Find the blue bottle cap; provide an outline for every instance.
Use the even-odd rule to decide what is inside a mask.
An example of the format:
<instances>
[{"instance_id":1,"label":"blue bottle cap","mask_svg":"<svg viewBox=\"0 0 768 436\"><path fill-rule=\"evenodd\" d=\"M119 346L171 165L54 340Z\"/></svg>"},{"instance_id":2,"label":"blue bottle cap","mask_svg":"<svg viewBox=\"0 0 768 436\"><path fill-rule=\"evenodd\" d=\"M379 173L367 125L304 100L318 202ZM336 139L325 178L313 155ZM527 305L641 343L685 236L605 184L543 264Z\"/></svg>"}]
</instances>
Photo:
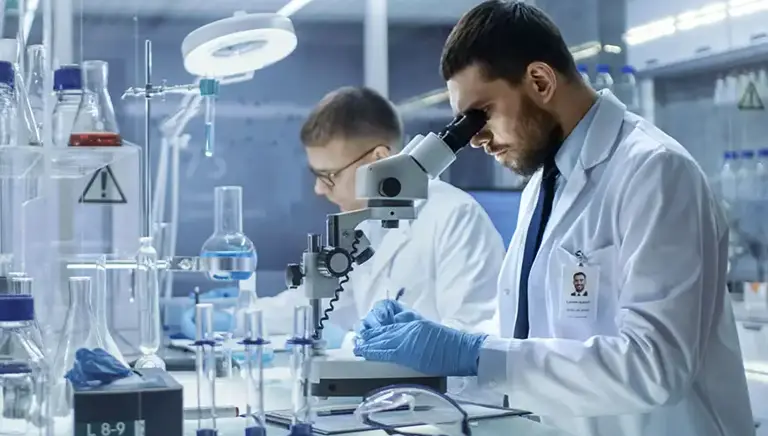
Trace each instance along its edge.
<instances>
[{"instance_id":1,"label":"blue bottle cap","mask_svg":"<svg viewBox=\"0 0 768 436\"><path fill-rule=\"evenodd\" d=\"M254 427L249 427L245 429L245 436L266 436L267 434L266 429L263 427L252 426Z\"/></svg>"},{"instance_id":2,"label":"blue bottle cap","mask_svg":"<svg viewBox=\"0 0 768 436\"><path fill-rule=\"evenodd\" d=\"M35 319L34 314L34 300L32 296L28 295L2 295L0 298L0 322L17 322L32 321Z\"/></svg>"},{"instance_id":3,"label":"blue bottle cap","mask_svg":"<svg viewBox=\"0 0 768 436\"><path fill-rule=\"evenodd\" d=\"M756 153L752 150L744 150L740 152L740 157L744 159L750 159L754 158L755 154Z\"/></svg>"},{"instance_id":4,"label":"blue bottle cap","mask_svg":"<svg viewBox=\"0 0 768 436\"><path fill-rule=\"evenodd\" d=\"M0 83L3 83L13 88L15 83L15 77L13 63L5 61L0 61Z\"/></svg>"},{"instance_id":5,"label":"blue bottle cap","mask_svg":"<svg viewBox=\"0 0 768 436\"><path fill-rule=\"evenodd\" d=\"M768 157L768 148L764 149L760 149L758 153L758 156L762 158L764 157Z\"/></svg>"},{"instance_id":6,"label":"blue bottle cap","mask_svg":"<svg viewBox=\"0 0 768 436\"><path fill-rule=\"evenodd\" d=\"M587 65L583 64L578 64L577 67L578 72L583 73L588 73L589 70Z\"/></svg>"},{"instance_id":7,"label":"blue bottle cap","mask_svg":"<svg viewBox=\"0 0 768 436\"><path fill-rule=\"evenodd\" d=\"M606 64L598 64L596 68L596 71L599 73L610 73L610 66Z\"/></svg>"},{"instance_id":8,"label":"blue bottle cap","mask_svg":"<svg viewBox=\"0 0 768 436\"><path fill-rule=\"evenodd\" d=\"M289 436L312 436L312 428L311 424L302 423L300 424L294 424L290 426Z\"/></svg>"},{"instance_id":9,"label":"blue bottle cap","mask_svg":"<svg viewBox=\"0 0 768 436\"><path fill-rule=\"evenodd\" d=\"M731 160L733 157L733 153L729 151L725 151L723 154L724 161L725 160Z\"/></svg>"},{"instance_id":10,"label":"blue bottle cap","mask_svg":"<svg viewBox=\"0 0 768 436\"><path fill-rule=\"evenodd\" d=\"M77 65L63 65L54 72L54 91L78 90L82 90L82 76L80 67Z\"/></svg>"},{"instance_id":11,"label":"blue bottle cap","mask_svg":"<svg viewBox=\"0 0 768 436\"><path fill-rule=\"evenodd\" d=\"M636 73L636 69L633 67L629 65L624 65L621 70L622 74L634 74Z\"/></svg>"}]
</instances>

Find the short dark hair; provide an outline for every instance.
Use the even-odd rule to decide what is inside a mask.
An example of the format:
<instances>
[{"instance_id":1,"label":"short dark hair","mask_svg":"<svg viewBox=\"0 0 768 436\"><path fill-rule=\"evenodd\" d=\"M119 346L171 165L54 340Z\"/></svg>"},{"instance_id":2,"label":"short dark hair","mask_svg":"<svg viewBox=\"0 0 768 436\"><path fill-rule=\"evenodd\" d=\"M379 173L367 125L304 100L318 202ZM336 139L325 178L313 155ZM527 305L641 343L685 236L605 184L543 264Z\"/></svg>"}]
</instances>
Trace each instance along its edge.
<instances>
[{"instance_id":1,"label":"short dark hair","mask_svg":"<svg viewBox=\"0 0 768 436\"><path fill-rule=\"evenodd\" d=\"M402 123L396 110L390 102L376 91L363 87L343 87L326 95L311 112L301 129L301 141L306 146L323 146L335 139L355 140L360 139L373 139L383 141L388 145L394 147L400 147L403 133Z\"/></svg>"},{"instance_id":2,"label":"short dark hair","mask_svg":"<svg viewBox=\"0 0 768 436\"><path fill-rule=\"evenodd\" d=\"M504 79L515 85L520 83L529 65L533 62L543 62L567 77L572 78L578 76L574 60L557 26L542 10L518 1L500 0L488 0L476 6L464 15L453 29L445 43L441 58L441 73L446 82L466 68L474 64L478 64L487 80Z\"/></svg>"},{"instance_id":3,"label":"short dark hair","mask_svg":"<svg viewBox=\"0 0 768 436\"><path fill-rule=\"evenodd\" d=\"M573 275L574 280L577 276L581 276L586 279L586 274L583 272L579 271L574 274Z\"/></svg>"}]
</instances>

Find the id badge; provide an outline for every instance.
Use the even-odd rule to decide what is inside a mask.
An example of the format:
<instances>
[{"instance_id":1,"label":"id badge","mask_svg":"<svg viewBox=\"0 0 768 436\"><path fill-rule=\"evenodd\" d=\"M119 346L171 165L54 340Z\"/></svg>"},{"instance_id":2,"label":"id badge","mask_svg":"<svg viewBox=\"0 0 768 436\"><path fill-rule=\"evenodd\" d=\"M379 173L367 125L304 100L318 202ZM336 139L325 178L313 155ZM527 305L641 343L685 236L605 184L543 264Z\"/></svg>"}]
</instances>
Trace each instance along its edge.
<instances>
[{"instance_id":1,"label":"id badge","mask_svg":"<svg viewBox=\"0 0 768 436\"><path fill-rule=\"evenodd\" d=\"M579 260L577 263L563 265L561 282L562 286L560 293L560 317L564 319L594 321L596 317L599 291L600 268L596 265L591 265L580 251L576 253Z\"/></svg>"}]
</instances>

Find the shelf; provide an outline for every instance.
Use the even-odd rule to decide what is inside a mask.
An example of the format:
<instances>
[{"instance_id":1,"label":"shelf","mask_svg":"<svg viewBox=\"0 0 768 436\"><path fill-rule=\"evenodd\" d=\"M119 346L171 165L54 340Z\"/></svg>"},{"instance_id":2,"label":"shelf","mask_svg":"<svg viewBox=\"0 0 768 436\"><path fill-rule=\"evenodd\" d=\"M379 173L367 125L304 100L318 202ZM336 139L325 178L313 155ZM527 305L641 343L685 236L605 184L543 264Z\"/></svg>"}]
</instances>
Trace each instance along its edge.
<instances>
[{"instance_id":1,"label":"shelf","mask_svg":"<svg viewBox=\"0 0 768 436\"><path fill-rule=\"evenodd\" d=\"M768 43L759 43L748 46L708 55L704 55L686 60L656 67L647 68L638 72L638 76L642 78L663 79L685 76L694 73L698 73L710 71L720 71L729 70L761 62L768 61Z\"/></svg>"},{"instance_id":2,"label":"shelf","mask_svg":"<svg viewBox=\"0 0 768 436\"><path fill-rule=\"evenodd\" d=\"M36 146L18 146L0 147L0 178L7 178L14 179L43 177L47 172L50 178L78 178L92 174L99 169L139 153L141 147L125 142L119 147L82 147L48 148Z\"/></svg>"}]
</instances>

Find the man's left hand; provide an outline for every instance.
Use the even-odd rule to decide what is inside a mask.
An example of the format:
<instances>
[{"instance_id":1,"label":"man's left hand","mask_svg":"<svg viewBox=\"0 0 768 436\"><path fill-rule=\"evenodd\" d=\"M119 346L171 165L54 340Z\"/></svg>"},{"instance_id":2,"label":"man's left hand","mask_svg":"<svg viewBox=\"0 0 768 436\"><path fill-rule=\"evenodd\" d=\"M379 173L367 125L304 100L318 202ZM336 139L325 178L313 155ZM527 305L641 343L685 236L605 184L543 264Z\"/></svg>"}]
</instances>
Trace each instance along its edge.
<instances>
[{"instance_id":1,"label":"man's left hand","mask_svg":"<svg viewBox=\"0 0 768 436\"><path fill-rule=\"evenodd\" d=\"M477 374L479 351L487 335L466 333L425 320L416 320L411 322L388 325L361 331L354 351L355 355L363 357L367 360L389 362L406 366L428 375L443 376L472 376Z\"/></svg>"}]
</instances>

